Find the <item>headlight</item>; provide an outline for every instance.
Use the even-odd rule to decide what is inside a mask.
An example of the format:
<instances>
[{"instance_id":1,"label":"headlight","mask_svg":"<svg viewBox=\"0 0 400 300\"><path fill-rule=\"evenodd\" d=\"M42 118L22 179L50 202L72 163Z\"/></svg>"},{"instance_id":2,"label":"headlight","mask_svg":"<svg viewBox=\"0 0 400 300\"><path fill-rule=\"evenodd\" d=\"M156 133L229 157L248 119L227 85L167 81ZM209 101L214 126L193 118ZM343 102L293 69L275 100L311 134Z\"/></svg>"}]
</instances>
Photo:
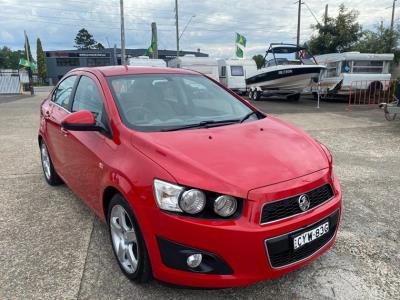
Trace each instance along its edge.
<instances>
[{"instance_id":1,"label":"headlight","mask_svg":"<svg viewBox=\"0 0 400 300\"><path fill-rule=\"evenodd\" d=\"M201 191L196 189L190 189L192 190L185 191L182 195L179 201L179 205L182 210L187 213L192 214L196 214L200 212L204 209L206 202L206 198L205 194Z\"/></svg>"},{"instance_id":2,"label":"headlight","mask_svg":"<svg viewBox=\"0 0 400 300\"><path fill-rule=\"evenodd\" d=\"M227 217L231 216L236 212L237 208L237 201L234 197L225 195L222 195L215 199L214 204L214 212L220 216L225 217Z\"/></svg>"},{"instance_id":3,"label":"headlight","mask_svg":"<svg viewBox=\"0 0 400 300\"><path fill-rule=\"evenodd\" d=\"M179 206L178 201L180 195L183 190L183 187L166 182L155 179L154 182L154 191L156 200L158 205L160 209L177 212L183 212Z\"/></svg>"},{"instance_id":4,"label":"headlight","mask_svg":"<svg viewBox=\"0 0 400 300\"><path fill-rule=\"evenodd\" d=\"M242 201L237 199L233 196L217 194L218 193L204 191L200 189L193 188L182 186L157 179L155 179L153 183L154 195L156 203L161 210L179 213L179 215L190 215L195 218L209 219L228 218L241 211L243 206Z\"/></svg>"}]
</instances>

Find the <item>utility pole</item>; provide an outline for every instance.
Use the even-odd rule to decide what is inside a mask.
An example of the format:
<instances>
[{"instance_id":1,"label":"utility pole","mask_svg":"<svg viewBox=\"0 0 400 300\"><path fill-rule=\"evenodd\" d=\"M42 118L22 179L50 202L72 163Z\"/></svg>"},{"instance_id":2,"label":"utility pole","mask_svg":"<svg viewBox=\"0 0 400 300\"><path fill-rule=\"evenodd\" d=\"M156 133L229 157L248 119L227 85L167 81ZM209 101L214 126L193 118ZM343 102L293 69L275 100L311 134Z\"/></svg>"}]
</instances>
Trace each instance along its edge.
<instances>
[{"instance_id":1,"label":"utility pole","mask_svg":"<svg viewBox=\"0 0 400 300\"><path fill-rule=\"evenodd\" d=\"M328 4L326 4L325 8L324 23L325 27L327 25L328 13Z\"/></svg>"},{"instance_id":2,"label":"utility pole","mask_svg":"<svg viewBox=\"0 0 400 300\"><path fill-rule=\"evenodd\" d=\"M121 65L126 65L126 61L125 46L125 37L124 18L124 13L123 0L120 0L120 8L121 26Z\"/></svg>"},{"instance_id":3,"label":"utility pole","mask_svg":"<svg viewBox=\"0 0 400 300\"><path fill-rule=\"evenodd\" d=\"M391 23L391 28L390 26L392 33L393 31L394 24L395 10L395 2L398 0L393 0L392 14Z\"/></svg>"},{"instance_id":4,"label":"utility pole","mask_svg":"<svg viewBox=\"0 0 400 300\"><path fill-rule=\"evenodd\" d=\"M152 58L154 59L158 59L158 45L157 30L157 26L155 22L152 22L151 26L152 32L152 41L153 53Z\"/></svg>"},{"instance_id":5,"label":"utility pole","mask_svg":"<svg viewBox=\"0 0 400 300\"><path fill-rule=\"evenodd\" d=\"M392 14L391 21L391 25L390 30L391 34L390 49L391 49L395 46L394 43L394 25L395 9L395 2L398 0L393 0Z\"/></svg>"},{"instance_id":6,"label":"utility pole","mask_svg":"<svg viewBox=\"0 0 400 300\"><path fill-rule=\"evenodd\" d=\"M176 25L176 36L177 52L177 57L179 57L179 51L180 53L179 46L179 22L178 5L178 0L175 0L175 11L176 23L175 21Z\"/></svg>"},{"instance_id":7,"label":"utility pole","mask_svg":"<svg viewBox=\"0 0 400 300\"><path fill-rule=\"evenodd\" d=\"M301 0L299 0L298 3L298 17L297 34L297 45L299 48L300 44L300 29L301 25L300 27L301 21L301 7L302 3Z\"/></svg>"}]
</instances>

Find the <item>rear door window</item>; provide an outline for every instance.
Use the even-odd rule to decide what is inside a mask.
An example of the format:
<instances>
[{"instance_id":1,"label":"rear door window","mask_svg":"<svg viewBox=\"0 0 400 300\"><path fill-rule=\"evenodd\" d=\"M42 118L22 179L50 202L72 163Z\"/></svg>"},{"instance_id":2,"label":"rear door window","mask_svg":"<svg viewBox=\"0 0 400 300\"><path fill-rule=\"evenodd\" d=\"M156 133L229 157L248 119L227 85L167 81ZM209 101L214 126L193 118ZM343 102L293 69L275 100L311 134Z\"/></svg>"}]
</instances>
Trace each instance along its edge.
<instances>
[{"instance_id":1,"label":"rear door window","mask_svg":"<svg viewBox=\"0 0 400 300\"><path fill-rule=\"evenodd\" d=\"M65 79L59 84L54 93L53 96L52 100L57 104L66 109L70 108L69 107L70 101L71 96L77 76L70 76Z\"/></svg>"}]
</instances>

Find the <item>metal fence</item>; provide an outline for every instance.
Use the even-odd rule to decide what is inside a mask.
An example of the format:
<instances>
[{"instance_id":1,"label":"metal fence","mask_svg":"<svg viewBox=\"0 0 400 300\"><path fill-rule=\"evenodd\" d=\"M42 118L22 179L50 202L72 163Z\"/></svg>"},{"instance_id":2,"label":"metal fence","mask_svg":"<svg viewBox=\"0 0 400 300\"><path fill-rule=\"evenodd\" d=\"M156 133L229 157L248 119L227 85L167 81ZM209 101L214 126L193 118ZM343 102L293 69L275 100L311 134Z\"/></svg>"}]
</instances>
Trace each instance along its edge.
<instances>
[{"instance_id":1,"label":"metal fence","mask_svg":"<svg viewBox=\"0 0 400 300\"><path fill-rule=\"evenodd\" d=\"M395 88L395 80L382 80L378 81L366 80L362 80L358 81L353 81L350 86L349 95L349 101L348 106L377 106L381 103L390 102L392 101Z\"/></svg>"},{"instance_id":2,"label":"metal fence","mask_svg":"<svg viewBox=\"0 0 400 300\"><path fill-rule=\"evenodd\" d=\"M0 95L3 94L20 94L22 90L20 76L19 72L14 70L0 70Z\"/></svg>"}]
</instances>

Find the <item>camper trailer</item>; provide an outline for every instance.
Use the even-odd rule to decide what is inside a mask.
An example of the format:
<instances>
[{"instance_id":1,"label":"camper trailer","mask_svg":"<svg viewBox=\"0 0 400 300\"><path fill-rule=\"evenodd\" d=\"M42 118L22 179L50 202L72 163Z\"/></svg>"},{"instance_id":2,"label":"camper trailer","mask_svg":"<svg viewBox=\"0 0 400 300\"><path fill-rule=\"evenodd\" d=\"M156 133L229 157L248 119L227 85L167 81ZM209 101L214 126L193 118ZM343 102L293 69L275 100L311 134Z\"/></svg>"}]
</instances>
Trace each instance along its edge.
<instances>
[{"instance_id":1,"label":"camper trailer","mask_svg":"<svg viewBox=\"0 0 400 300\"><path fill-rule=\"evenodd\" d=\"M219 76L219 80L223 85L232 90L240 94L245 94L247 90L246 87L246 79L256 73L257 69L256 62L252 59L219 59L218 62Z\"/></svg>"},{"instance_id":2,"label":"camper trailer","mask_svg":"<svg viewBox=\"0 0 400 300\"><path fill-rule=\"evenodd\" d=\"M354 52L345 52L343 53L335 53L315 56L316 61L320 64L325 65L326 69L321 74L319 86L320 93L326 96L332 96L339 95L347 96L352 89L365 90L383 90L387 89L391 76L389 72L390 63L394 60L394 54L378 54Z\"/></svg>"},{"instance_id":3,"label":"camper trailer","mask_svg":"<svg viewBox=\"0 0 400 300\"><path fill-rule=\"evenodd\" d=\"M147 56L138 56L140 57L129 58L128 63L130 66L134 66L153 67L167 67L167 65L165 61L161 59L151 59Z\"/></svg>"},{"instance_id":4,"label":"camper trailer","mask_svg":"<svg viewBox=\"0 0 400 300\"><path fill-rule=\"evenodd\" d=\"M214 79L215 80L219 81L218 68L217 60L212 58L206 57L197 57L193 55L184 55L186 56L178 57L173 59L168 62L168 67L174 68L178 68L187 69L199 72L204 74Z\"/></svg>"}]
</instances>

